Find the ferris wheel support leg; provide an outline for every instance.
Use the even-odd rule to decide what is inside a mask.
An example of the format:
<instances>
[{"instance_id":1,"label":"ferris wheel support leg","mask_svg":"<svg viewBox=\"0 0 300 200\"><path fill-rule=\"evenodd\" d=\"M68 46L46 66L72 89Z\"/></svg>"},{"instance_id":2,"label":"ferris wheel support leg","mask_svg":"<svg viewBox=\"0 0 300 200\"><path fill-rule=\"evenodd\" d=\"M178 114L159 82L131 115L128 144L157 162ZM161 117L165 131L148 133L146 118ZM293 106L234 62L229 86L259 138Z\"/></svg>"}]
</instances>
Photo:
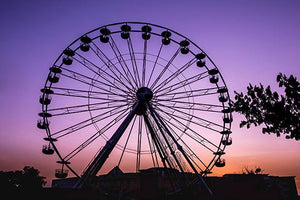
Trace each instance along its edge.
<instances>
[{"instance_id":1,"label":"ferris wheel support leg","mask_svg":"<svg viewBox=\"0 0 300 200\"><path fill-rule=\"evenodd\" d=\"M90 182L96 175L101 168L119 140L126 129L132 120L134 116L139 105L139 103L137 103L133 108L125 119L105 145L95 158L88 167L79 180L75 185L74 188L81 188L87 186Z\"/></svg>"},{"instance_id":2,"label":"ferris wheel support leg","mask_svg":"<svg viewBox=\"0 0 300 200\"><path fill-rule=\"evenodd\" d=\"M162 150L163 148L158 142L158 140L154 130L151 125L147 115L145 114L143 115L145 122L145 123L151 135L152 139L153 140L155 145L157 149L162 162L165 168L167 168L166 161L168 162L166 154L165 156ZM170 164L169 165L170 167Z\"/></svg>"},{"instance_id":3,"label":"ferris wheel support leg","mask_svg":"<svg viewBox=\"0 0 300 200\"><path fill-rule=\"evenodd\" d=\"M200 180L206 189L208 191L211 196L212 194L212 192L206 183L203 178L198 172L194 166L186 153L183 149L182 147L177 141L171 133L164 122L161 118L160 116L154 109L150 103L147 104L150 111L154 118L157 118L162 126L163 126L167 133L171 138L176 145L178 150L182 153L184 157L187 161L190 166L194 172Z\"/></svg>"},{"instance_id":4,"label":"ferris wheel support leg","mask_svg":"<svg viewBox=\"0 0 300 200\"><path fill-rule=\"evenodd\" d=\"M149 120L147 115L145 114L143 115L145 122L145 123L151 135L152 139L153 140L158 152L164 167L167 168L167 166L166 161L171 168L171 164L170 164L168 159L163 150L163 148L161 144L160 144L156 134ZM177 188L171 179L170 182L172 186L172 187L175 191ZM171 178L171 175L170 176Z\"/></svg>"},{"instance_id":5,"label":"ferris wheel support leg","mask_svg":"<svg viewBox=\"0 0 300 200\"><path fill-rule=\"evenodd\" d=\"M158 121L157 116L156 118L155 112L153 108L150 104L151 103L148 103L148 107L150 111L151 115L155 121L163 137L167 144L169 149L170 149L171 152L170 152L173 157L175 160L175 161L180 169L181 172L184 172L183 167L182 168L181 164L175 154L175 152L170 143L168 140L168 139L164 133L164 132Z\"/></svg>"}]
</instances>

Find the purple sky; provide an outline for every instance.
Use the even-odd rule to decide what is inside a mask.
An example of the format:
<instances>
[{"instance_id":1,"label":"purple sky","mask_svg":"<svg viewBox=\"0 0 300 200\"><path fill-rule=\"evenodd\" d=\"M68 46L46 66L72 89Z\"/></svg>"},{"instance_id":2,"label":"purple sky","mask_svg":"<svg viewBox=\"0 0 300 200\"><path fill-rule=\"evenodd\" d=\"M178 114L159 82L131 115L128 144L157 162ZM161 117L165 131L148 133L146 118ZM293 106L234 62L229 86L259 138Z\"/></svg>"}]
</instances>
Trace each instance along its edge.
<instances>
[{"instance_id":1,"label":"purple sky","mask_svg":"<svg viewBox=\"0 0 300 200\"><path fill-rule=\"evenodd\" d=\"M130 0L124 1L39 1L35 0L27 1L3 0L0 9L1 43L0 56L1 63L0 70L0 108L1 112L0 129L0 170L14 170L21 169L26 165L33 166L41 171L41 175L47 176L47 180L50 185L55 167L55 160L46 158L41 152L43 133L36 128L37 114L41 108L38 99L50 67L65 47L77 38L88 31L103 25L123 21L136 21L149 22L170 28L186 36L201 47L213 60L220 70L232 96L234 91L244 91L249 82L256 84L260 83L269 84L276 90L276 75L281 72L287 75L294 75L299 78L300 72L299 58L300 48L300 0L273 0L183 1L159 0L145 1ZM274 135L261 135L261 128L239 129L238 123L240 116L235 115L232 138L234 142L226 153L227 166L221 170L216 170L214 175L221 175L225 173L240 173L245 166L252 168L259 166L268 174L283 176L289 175L296 176L300 188L300 146L298 142L278 138Z\"/></svg>"}]
</instances>

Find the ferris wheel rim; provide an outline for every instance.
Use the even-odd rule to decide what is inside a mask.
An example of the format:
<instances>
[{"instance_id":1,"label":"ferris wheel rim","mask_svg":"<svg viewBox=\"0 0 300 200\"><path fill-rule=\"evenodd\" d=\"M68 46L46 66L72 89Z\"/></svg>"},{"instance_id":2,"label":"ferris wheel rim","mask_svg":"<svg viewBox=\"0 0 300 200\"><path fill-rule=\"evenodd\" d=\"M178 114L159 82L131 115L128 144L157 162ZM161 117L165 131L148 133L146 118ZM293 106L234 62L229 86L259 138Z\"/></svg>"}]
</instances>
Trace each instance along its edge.
<instances>
[{"instance_id":1,"label":"ferris wheel rim","mask_svg":"<svg viewBox=\"0 0 300 200\"><path fill-rule=\"evenodd\" d=\"M210 57L206 54L204 50L203 50L191 40L180 34L175 31L168 28L150 23L140 22L119 22L117 23L110 24L103 26L101 26L86 33L79 37L70 44L66 49L72 47L75 43L79 41L82 36L87 35L91 33L96 31L101 30L101 28L109 27L118 25L127 24L133 24L146 25L158 27L162 29L164 29L176 34L183 38L184 38L197 48L206 55L206 57L212 64L217 70L218 68L214 63ZM208 165L209 171L211 171L214 166L215 166L213 162L221 157L220 155L214 155L214 157ZM62 162L64 159L60 154L58 150L55 145L54 141L50 141L50 142L54 148L56 153ZM49 80L47 79L44 86L44 90L46 89L50 89L51 91L52 85L53 83L48 84ZM51 140L52 136L51 137L51 132L49 127L47 127L46 130L47 137ZM218 74L225 88L226 87L227 88L226 84L221 73L219 72ZM42 105L42 111L47 114L48 109L48 105ZM56 66L56 63L61 59L64 54L62 52L52 66ZM68 165L70 164L66 163L65 164L76 176L80 176ZM227 145L224 145L222 150L221 147L221 141L220 141L218 149L222 151L224 151ZM49 124L47 116L43 116L43 120ZM232 129L231 128L231 121L229 124L228 130ZM230 100L230 96L227 90L227 95ZM75 48L74 50L75 52L79 49L79 45L76 50ZM117 31L119 32L111 33L114 34L119 33L122 31ZM43 92L43 96L45 96L46 92ZM51 70L48 75L48 77L51 73ZM178 40L175 42L179 44ZM224 103L223 104L223 108L225 108ZM195 55L197 55L192 52L191 53ZM217 88L219 89L219 87L217 84ZM225 138L223 134L222 138ZM60 67L63 65L61 63ZM141 32L143 31L138 31ZM96 38L92 39L93 40ZM209 70L208 68L207 71Z\"/></svg>"}]
</instances>

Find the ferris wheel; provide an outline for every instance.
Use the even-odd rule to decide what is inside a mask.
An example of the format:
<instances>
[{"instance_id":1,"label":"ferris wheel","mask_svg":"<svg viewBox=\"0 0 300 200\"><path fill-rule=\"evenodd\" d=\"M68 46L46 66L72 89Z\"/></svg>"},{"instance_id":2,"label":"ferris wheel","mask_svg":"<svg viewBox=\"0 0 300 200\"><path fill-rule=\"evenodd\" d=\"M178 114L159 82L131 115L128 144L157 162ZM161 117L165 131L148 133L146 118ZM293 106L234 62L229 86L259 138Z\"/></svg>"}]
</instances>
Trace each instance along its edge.
<instances>
[{"instance_id":1,"label":"ferris wheel","mask_svg":"<svg viewBox=\"0 0 300 200\"><path fill-rule=\"evenodd\" d=\"M200 178L212 172L213 167L224 167L226 162L223 158L226 146L231 145L232 141L230 133L232 118L229 93L224 80L219 70L210 57L193 42L183 35L168 28L150 23L136 22L120 22L99 27L82 35L65 48L51 67L39 99L42 108L39 114L40 118L37 123L38 128L42 129L46 132L45 143L41 152L48 155L54 154L58 157L57 164L61 166L55 172L56 178L65 178L69 175L78 177L82 180L81 184L89 177L104 173L116 166L127 172L138 172L142 169L157 167L176 169L180 172L199 174Z\"/></svg>"}]
</instances>

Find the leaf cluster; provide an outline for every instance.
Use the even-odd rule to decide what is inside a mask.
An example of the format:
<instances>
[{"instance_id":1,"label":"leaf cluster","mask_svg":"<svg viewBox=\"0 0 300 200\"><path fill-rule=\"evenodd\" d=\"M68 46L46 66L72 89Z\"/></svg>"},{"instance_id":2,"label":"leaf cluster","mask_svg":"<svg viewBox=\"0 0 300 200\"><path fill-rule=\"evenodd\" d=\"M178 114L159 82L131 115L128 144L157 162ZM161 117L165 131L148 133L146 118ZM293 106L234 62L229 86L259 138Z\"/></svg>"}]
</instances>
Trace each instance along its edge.
<instances>
[{"instance_id":1,"label":"leaf cluster","mask_svg":"<svg viewBox=\"0 0 300 200\"><path fill-rule=\"evenodd\" d=\"M0 184L2 189L15 190L15 189L20 190L24 190L37 189L42 188L46 183L45 178L39 175L40 171L32 167L26 166L21 170L11 171L3 172L5 171L0 171Z\"/></svg>"},{"instance_id":2,"label":"leaf cluster","mask_svg":"<svg viewBox=\"0 0 300 200\"><path fill-rule=\"evenodd\" d=\"M244 167L243 171L242 169L242 174L249 175L255 175L262 174L263 170L259 167L255 167L255 169L249 169L248 167Z\"/></svg>"},{"instance_id":3,"label":"leaf cluster","mask_svg":"<svg viewBox=\"0 0 300 200\"><path fill-rule=\"evenodd\" d=\"M276 91L272 92L270 86L265 87L261 84L258 86L250 84L247 88L247 94L235 92L235 102L231 102L233 110L245 116L245 120L240 122L240 128L245 126L249 129L251 125L257 126L263 124L266 126L262 129L262 133L275 133L278 137L283 134L285 134L287 139L291 139L300 140L300 132L299 134L300 126L300 109L300 85L296 78L292 75L288 77L280 72L277 77L277 81L280 88L284 88L284 95L279 95Z\"/></svg>"}]
</instances>

